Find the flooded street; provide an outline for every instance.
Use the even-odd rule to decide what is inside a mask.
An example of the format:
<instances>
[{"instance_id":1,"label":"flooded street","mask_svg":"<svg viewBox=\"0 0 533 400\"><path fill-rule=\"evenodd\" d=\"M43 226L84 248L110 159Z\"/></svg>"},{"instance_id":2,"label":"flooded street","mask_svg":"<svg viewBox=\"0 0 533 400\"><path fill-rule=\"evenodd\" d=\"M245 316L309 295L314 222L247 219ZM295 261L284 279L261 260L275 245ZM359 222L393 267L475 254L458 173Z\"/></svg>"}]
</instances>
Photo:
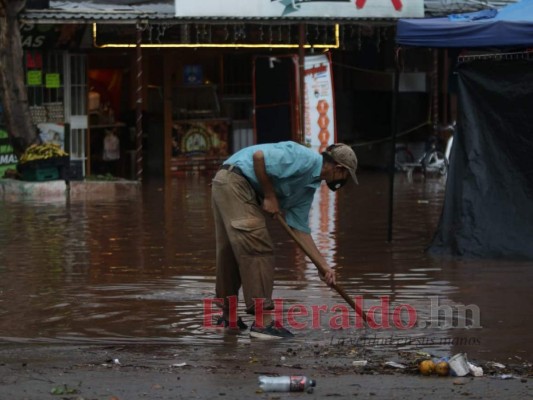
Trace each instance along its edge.
<instances>
[{"instance_id":1,"label":"flooded street","mask_svg":"<svg viewBox=\"0 0 533 400\"><path fill-rule=\"evenodd\" d=\"M166 184L159 182L144 182L140 198L124 200L58 201L44 203L0 202L0 338L5 343L119 343L196 345L211 346L218 353L221 342L236 348L251 341L247 335L224 336L219 330L206 328L203 322L212 320L209 313L204 313L204 300L214 296L215 270L214 226L210 208L210 179L203 177L174 178ZM419 175L410 183L402 173L395 177L394 242L387 243L388 176L380 172L362 172L359 176L360 186L351 185L333 195L325 186L317 193L311 217L313 233L320 248L337 271L338 281L350 296L360 296L366 310L376 306L385 311L376 319L377 329L358 329L354 327L355 314L350 310L350 327L335 329L346 322L342 315L348 307L342 298L318 279L316 270L276 222L270 221L272 236L277 247L277 265L274 297L282 300L286 316L291 306L298 305L309 314L295 318L307 328L294 331L298 341L308 343L358 342L374 348L424 350L443 356L465 351L470 358L503 362L511 358L529 360L533 351L533 345L529 339L533 326L531 318L533 262L478 260L452 260L432 257L424 252L436 228L443 200L445 179L435 177L425 180ZM312 312L317 307L325 308L314 324ZM252 317L244 315L245 322L252 323Z\"/></svg>"}]
</instances>

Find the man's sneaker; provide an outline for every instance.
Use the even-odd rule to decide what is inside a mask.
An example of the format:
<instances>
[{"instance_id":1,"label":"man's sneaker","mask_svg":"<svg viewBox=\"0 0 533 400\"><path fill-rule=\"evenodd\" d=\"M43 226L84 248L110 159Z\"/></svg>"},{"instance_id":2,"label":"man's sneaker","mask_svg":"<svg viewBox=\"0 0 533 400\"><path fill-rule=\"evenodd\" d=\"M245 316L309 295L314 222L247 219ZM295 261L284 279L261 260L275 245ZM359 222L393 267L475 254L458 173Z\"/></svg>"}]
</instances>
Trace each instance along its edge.
<instances>
[{"instance_id":1,"label":"man's sneaker","mask_svg":"<svg viewBox=\"0 0 533 400\"><path fill-rule=\"evenodd\" d=\"M217 327L221 327L226 328L230 327L230 322L226 319L221 316L217 319L217 320L215 324ZM242 320L240 316L237 321L237 328L240 330L246 330L248 327Z\"/></svg>"},{"instance_id":2,"label":"man's sneaker","mask_svg":"<svg viewBox=\"0 0 533 400\"><path fill-rule=\"evenodd\" d=\"M272 321L269 325L262 328L257 327L254 322L250 330L250 337L266 340L279 339L287 339L295 336L288 330L280 326L276 326L275 321Z\"/></svg>"}]
</instances>

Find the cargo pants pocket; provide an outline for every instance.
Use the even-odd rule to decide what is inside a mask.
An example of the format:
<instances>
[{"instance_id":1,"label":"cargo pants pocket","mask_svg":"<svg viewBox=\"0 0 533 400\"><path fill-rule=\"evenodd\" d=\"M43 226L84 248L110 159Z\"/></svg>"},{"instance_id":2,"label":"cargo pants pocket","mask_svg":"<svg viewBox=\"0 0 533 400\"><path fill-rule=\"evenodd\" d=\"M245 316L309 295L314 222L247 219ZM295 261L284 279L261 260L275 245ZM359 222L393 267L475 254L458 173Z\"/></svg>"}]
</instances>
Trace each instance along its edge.
<instances>
[{"instance_id":1,"label":"cargo pants pocket","mask_svg":"<svg viewBox=\"0 0 533 400\"><path fill-rule=\"evenodd\" d=\"M245 218L235 219L230 222L233 229L234 240L232 240L234 253L238 257L244 255L267 255L273 253L273 245L264 218L254 217L249 217Z\"/></svg>"}]
</instances>

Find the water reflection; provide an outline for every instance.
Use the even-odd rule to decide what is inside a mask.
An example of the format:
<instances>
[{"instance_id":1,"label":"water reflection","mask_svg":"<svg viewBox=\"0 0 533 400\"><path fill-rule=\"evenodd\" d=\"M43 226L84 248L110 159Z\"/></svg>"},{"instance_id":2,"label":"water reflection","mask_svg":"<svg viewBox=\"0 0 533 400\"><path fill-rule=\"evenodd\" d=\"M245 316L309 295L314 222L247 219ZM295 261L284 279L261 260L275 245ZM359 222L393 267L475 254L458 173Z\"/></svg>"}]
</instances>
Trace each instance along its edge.
<instances>
[{"instance_id":1,"label":"water reflection","mask_svg":"<svg viewBox=\"0 0 533 400\"><path fill-rule=\"evenodd\" d=\"M141 196L136 199L45 202L0 202L0 337L12 341L46 341L164 343L168 342L232 344L238 347L250 342L246 335L223 336L218 330L204 328L203 299L214 296L214 236L210 205L209 178L190 177L166 182L145 182ZM351 329L332 330L329 325L346 303L319 280L315 268L275 221L268 221L277 249L277 266L274 296L284 300L285 311L297 304L311 311L313 306L324 306L329 311L320 315L318 328L299 331L297 341L316 342L364 336L376 339L373 345L425 349L444 354L465 350L473 357L504 361L508 356L532 354L533 346L527 339L532 328L527 307L533 300L528 284L533 274L532 262L460 261L430 258L424 251L435 229L442 204L444 180L438 179L408 181L400 174L396 182L394 242L386 243L387 230L388 182L385 173L360 173L360 186L351 185L334 195L325 188L317 193L310 222L318 244L330 263L337 267L339 280L348 294L363 296L365 309L383 306L383 296L387 296L388 308L382 314L387 321L394 321L396 310L407 304L416 311L417 323L412 329L400 329L392 322L390 328L363 331ZM482 329L442 329L446 308L472 304L479 307ZM472 315L454 315L455 321L472 326ZM442 312L435 314L432 303L436 298ZM406 325L410 316L403 312L400 322ZM297 319L312 325L311 315ZM350 323L356 318L352 311Z\"/></svg>"}]
</instances>

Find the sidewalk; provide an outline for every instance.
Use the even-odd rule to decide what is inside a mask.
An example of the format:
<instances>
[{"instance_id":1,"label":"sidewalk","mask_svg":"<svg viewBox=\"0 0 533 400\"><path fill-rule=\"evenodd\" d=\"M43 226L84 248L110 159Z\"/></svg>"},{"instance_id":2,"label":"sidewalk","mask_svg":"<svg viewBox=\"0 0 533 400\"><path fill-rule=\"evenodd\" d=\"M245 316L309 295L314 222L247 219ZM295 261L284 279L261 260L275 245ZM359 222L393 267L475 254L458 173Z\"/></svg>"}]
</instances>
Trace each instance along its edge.
<instances>
[{"instance_id":1,"label":"sidewalk","mask_svg":"<svg viewBox=\"0 0 533 400\"><path fill-rule=\"evenodd\" d=\"M450 399L454 398L491 399L524 399L533 396L533 381L531 376L517 376L504 380L497 376L471 377L423 377L412 371L383 370L379 373L370 369L360 370L333 358L318 356L316 364L299 359L283 360L283 350L257 355L251 345L238 349L237 354L233 354L221 347L166 345L162 346L142 345L81 346L61 345L21 345L4 343L0 348L0 398L13 400L24 399L101 399L112 400L157 399L210 399L217 398L240 399L279 399L294 398L317 399L329 398L396 399ZM306 375L316 379L317 384L312 393L264 393L259 388L257 382L259 374Z\"/></svg>"},{"instance_id":2,"label":"sidewalk","mask_svg":"<svg viewBox=\"0 0 533 400\"><path fill-rule=\"evenodd\" d=\"M68 198L72 200L101 199L128 198L135 198L139 196L141 189L141 183L138 181L122 180L112 181L72 181L68 183L63 180L58 180L39 182L24 181L13 179L0 179L0 201L19 201L26 200L42 202L58 201L62 201Z\"/></svg>"}]
</instances>

